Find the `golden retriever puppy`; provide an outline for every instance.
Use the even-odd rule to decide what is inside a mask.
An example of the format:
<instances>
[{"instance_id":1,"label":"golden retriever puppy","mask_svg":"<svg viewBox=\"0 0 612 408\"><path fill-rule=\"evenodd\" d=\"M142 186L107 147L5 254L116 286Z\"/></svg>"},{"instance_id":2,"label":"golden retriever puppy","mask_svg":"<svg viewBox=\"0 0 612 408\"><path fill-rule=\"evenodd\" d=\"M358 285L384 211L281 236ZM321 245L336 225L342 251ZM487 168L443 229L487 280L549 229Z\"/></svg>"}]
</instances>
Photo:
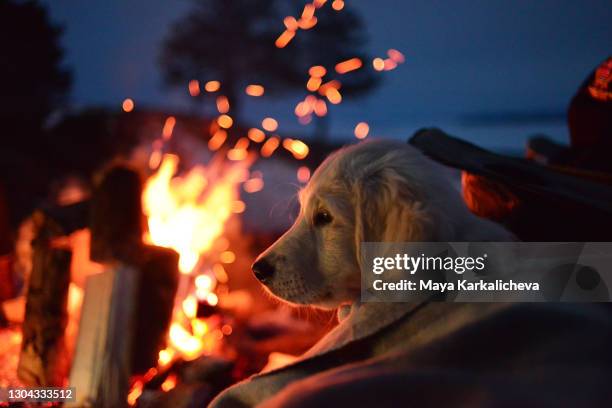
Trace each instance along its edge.
<instances>
[{"instance_id":1,"label":"golden retriever puppy","mask_svg":"<svg viewBox=\"0 0 612 408\"><path fill-rule=\"evenodd\" d=\"M454 241L512 241L512 235L500 226L472 214L465 205L458 189L453 186L446 170L411 146L398 141L377 140L364 142L341 149L328 157L316 171L308 184L299 194L301 210L293 226L267 250L261 254L253 265L255 275L273 295L290 303L331 309L358 299L360 294L360 242Z\"/></svg>"}]
</instances>

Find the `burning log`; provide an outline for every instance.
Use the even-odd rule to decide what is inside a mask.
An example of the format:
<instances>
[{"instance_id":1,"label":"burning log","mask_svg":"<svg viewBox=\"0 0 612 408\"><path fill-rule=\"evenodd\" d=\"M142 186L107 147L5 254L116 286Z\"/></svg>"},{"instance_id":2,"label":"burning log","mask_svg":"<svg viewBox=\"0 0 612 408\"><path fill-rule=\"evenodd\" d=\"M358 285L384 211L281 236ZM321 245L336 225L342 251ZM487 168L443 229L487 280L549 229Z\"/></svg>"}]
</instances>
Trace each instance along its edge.
<instances>
[{"instance_id":1,"label":"burning log","mask_svg":"<svg viewBox=\"0 0 612 408\"><path fill-rule=\"evenodd\" d=\"M117 166L109 170L104 176L94 193L91 205L91 260L99 262L106 262L121 261L130 264L138 264L142 242L144 217L141 204L142 184L140 175L135 171L126 167Z\"/></svg>"},{"instance_id":2,"label":"burning log","mask_svg":"<svg viewBox=\"0 0 612 408\"><path fill-rule=\"evenodd\" d=\"M69 364L64 337L64 333L68 319L66 306L70 277L71 252L65 249L57 248L52 245L52 239L63 235L63 231L55 222L41 214L35 215L39 225L37 237L33 242L33 267L28 287L25 318L22 328L23 338L21 353L18 368L18 376L28 386L62 386L66 376Z\"/></svg>"},{"instance_id":3,"label":"burning log","mask_svg":"<svg viewBox=\"0 0 612 408\"><path fill-rule=\"evenodd\" d=\"M136 338L141 339L133 348L133 373L144 373L151 367L157 366L158 351L164 347L165 340L172 316L174 301L179 281L178 260L178 254L170 249L145 245L143 249L143 255L140 267L139 298L136 312L138 317L135 328Z\"/></svg>"},{"instance_id":4,"label":"burning log","mask_svg":"<svg viewBox=\"0 0 612 408\"><path fill-rule=\"evenodd\" d=\"M142 189L142 181L140 175L135 171L126 167L116 166L107 171L95 191L91 203L90 225L91 231L91 259L100 262L120 262L131 266L140 271L138 283L135 326L133 330L139 342L133 346L131 367L134 373L141 373L156 365L159 351L163 346L171 318L178 281L178 255L174 250L142 244L144 218L141 201Z\"/></svg>"}]
</instances>

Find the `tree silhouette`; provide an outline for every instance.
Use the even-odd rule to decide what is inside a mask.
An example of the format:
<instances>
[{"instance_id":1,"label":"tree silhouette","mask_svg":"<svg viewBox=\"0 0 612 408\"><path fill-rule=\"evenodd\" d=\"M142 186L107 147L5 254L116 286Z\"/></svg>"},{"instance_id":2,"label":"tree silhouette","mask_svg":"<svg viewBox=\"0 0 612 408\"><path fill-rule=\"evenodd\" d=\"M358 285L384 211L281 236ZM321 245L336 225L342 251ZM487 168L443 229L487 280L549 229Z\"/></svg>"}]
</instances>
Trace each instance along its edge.
<instances>
[{"instance_id":1,"label":"tree silhouette","mask_svg":"<svg viewBox=\"0 0 612 408\"><path fill-rule=\"evenodd\" d=\"M285 91L303 89L308 78L308 68L313 65L324 65L329 73L325 80L333 79L335 64L347 58L358 57L368 61L362 47L365 43L365 35L361 18L350 10L334 11L329 5L317 10L318 25L307 31L300 30L292 42L283 49L276 48L274 44L276 39L283 30L283 17L300 12L304 2L289 2L285 0L235 0L229 1L207 0L194 0L194 8L184 17L175 23L163 44L160 61L165 82L170 85L185 86L192 79L221 81L223 94L228 97L234 118L240 115L240 93L247 83L265 83L267 93L277 93ZM367 63L363 68L342 77L342 95L356 94L370 90L378 81Z\"/></svg>"},{"instance_id":2,"label":"tree silhouette","mask_svg":"<svg viewBox=\"0 0 612 408\"><path fill-rule=\"evenodd\" d=\"M56 147L57 141L49 138L42 128L46 118L65 101L70 85L70 73L62 65L63 52L58 42L63 29L50 23L46 9L36 1L0 0L0 49L2 53L0 60L0 150L3 156L0 162L0 188L7 193L5 198L12 221L16 222L30 210L36 201L45 194L55 166L49 164L51 157L49 146Z\"/></svg>"},{"instance_id":3,"label":"tree silhouette","mask_svg":"<svg viewBox=\"0 0 612 408\"><path fill-rule=\"evenodd\" d=\"M23 132L25 127L34 130L40 127L47 115L64 101L70 86L70 74L62 65L63 51L58 42L63 29L50 23L46 9L36 1L21 2L10 0L0 0L0 48L2 52L2 63L0 63L0 89L2 89L0 100L1 107L0 114L5 125L13 125Z\"/></svg>"}]
</instances>

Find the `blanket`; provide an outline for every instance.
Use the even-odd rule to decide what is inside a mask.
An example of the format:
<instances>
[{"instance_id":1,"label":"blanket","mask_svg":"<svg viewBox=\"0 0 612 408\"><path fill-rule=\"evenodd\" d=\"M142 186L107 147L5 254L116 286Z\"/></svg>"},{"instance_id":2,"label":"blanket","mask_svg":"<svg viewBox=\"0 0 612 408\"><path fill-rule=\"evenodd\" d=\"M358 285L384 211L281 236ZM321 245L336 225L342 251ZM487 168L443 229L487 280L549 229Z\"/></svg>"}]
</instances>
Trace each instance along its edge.
<instances>
[{"instance_id":1,"label":"blanket","mask_svg":"<svg viewBox=\"0 0 612 408\"><path fill-rule=\"evenodd\" d=\"M355 304L347 318L298 360L284 367L254 376L225 390L210 405L214 408L261 406L266 407L303 407L350 406L354 407L445 406L612 406L612 390L608 383L612 373L612 307L608 304L581 304L559 303L538 304L500 303L445 303L425 301L414 303L379 303Z\"/></svg>"}]
</instances>

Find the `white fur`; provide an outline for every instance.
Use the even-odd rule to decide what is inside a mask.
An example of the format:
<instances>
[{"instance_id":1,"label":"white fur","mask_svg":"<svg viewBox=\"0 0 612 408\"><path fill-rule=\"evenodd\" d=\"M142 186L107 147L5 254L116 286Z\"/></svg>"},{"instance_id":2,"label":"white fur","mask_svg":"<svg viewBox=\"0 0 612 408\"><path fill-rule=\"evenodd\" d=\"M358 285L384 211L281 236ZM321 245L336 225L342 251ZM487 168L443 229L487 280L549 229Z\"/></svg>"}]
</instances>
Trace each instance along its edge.
<instances>
[{"instance_id":1,"label":"white fur","mask_svg":"<svg viewBox=\"0 0 612 408\"><path fill-rule=\"evenodd\" d=\"M414 148L398 141L377 140L364 142L344 148L330 155L317 169L309 183L300 193L301 211L293 226L257 259L264 258L275 266L275 275L265 284L272 294L291 303L311 305L324 308L335 308L344 303L351 303L360 296L360 243L368 241L387 242L432 241L456 242L467 241L509 241L513 236L499 225L473 215L465 205L459 193L453 186L442 167L427 158ZM333 220L326 225L315 225L314 220L317 213L326 210Z\"/></svg>"}]
</instances>

